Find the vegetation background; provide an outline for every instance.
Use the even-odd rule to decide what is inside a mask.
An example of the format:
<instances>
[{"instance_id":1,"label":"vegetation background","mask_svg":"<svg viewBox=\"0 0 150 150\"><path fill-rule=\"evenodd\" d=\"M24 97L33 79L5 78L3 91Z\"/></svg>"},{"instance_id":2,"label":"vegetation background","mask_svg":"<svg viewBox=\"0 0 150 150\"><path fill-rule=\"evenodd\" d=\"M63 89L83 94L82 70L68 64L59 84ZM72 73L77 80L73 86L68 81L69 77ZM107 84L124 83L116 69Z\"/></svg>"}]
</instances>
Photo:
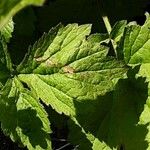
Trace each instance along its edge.
<instances>
[{"instance_id":1,"label":"vegetation background","mask_svg":"<svg viewBox=\"0 0 150 150\"><path fill-rule=\"evenodd\" d=\"M48 31L52 27L56 25L61 22L63 24L73 23L75 22L81 24L89 23L93 24L92 33L99 32L105 33L106 31L103 21L101 18L102 15L107 15L110 20L111 26L117 21L121 20L136 21L140 24L143 24L145 19L144 13L147 11L150 12L150 0L46 0L43 7L30 7L26 8L18 13L14 18L15 26L15 30L9 44L9 51L12 57L12 61L17 64L21 61L23 57L26 52L28 45L33 44L43 33ZM19 148L1 133L0 134L0 150L22 150ZM54 139L58 136L66 138L67 133L67 129L65 127L59 130L59 134L55 132ZM62 145L56 141L54 143L59 147ZM61 119L58 121L61 121L62 117Z\"/></svg>"}]
</instances>

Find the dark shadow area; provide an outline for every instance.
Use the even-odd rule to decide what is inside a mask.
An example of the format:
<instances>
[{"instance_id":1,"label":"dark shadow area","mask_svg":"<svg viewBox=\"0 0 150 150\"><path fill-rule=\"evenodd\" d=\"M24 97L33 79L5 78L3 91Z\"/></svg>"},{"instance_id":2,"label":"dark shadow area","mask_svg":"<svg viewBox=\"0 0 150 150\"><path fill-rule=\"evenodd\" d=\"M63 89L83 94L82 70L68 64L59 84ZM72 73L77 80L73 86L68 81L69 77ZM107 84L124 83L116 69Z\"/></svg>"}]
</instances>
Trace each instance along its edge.
<instances>
[{"instance_id":1,"label":"dark shadow area","mask_svg":"<svg viewBox=\"0 0 150 150\"><path fill-rule=\"evenodd\" d=\"M148 95L148 84L145 80L145 78L140 77L136 79L135 75L138 71L139 67L135 67L128 75L128 79L123 79L118 82L114 91L107 93L103 96L99 96L96 100L89 100L81 102L73 101L75 106L77 115L76 118L81 127L88 133L92 134L96 138L100 141L106 143L111 149L116 148L119 150L143 150L147 149L148 143L144 140L148 132L147 125L138 125L139 118L144 109L144 105L146 102ZM91 150L90 143L86 137L81 133L81 128L73 123L71 130L75 130L75 132L71 131L72 133L71 135L76 142L82 147L82 141L85 141L84 146L87 144L86 150L87 149Z\"/></svg>"},{"instance_id":2,"label":"dark shadow area","mask_svg":"<svg viewBox=\"0 0 150 150\"><path fill-rule=\"evenodd\" d=\"M79 147L80 150L92 150L92 143L90 143L90 142L87 138L85 134L82 132L81 133L82 129L82 128L75 124L73 120L70 119L68 122L69 130L69 134L68 138L70 142L71 140L71 143Z\"/></svg>"},{"instance_id":3,"label":"dark shadow area","mask_svg":"<svg viewBox=\"0 0 150 150\"><path fill-rule=\"evenodd\" d=\"M36 27L36 23L37 19L34 12L32 7L27 7L18 13L14 16L13 20L15 24L14 25L14 32L12 33L12 37L8 46L10 54L11 54L11 58L14 64L19 64L22 60L24 56L28 51L28 49L29 45L33 45L38 39L40 36L39 37L38 32Z\"/></svg>"},{"instance_id":4,"label":"dark shadow area","mask_svg":"<svg viewBox=\"0 0 150 150\"><path fill-rule=\"evenodd\" d=\"M27 150L27 148L24 148L18 147L18 144L11 141L11 139L3 134L3 133L0 129L0 150Z\"/></svg>"},{"instance_id":5,"label":"dark shadow area","mask_svg":"<svg viewBox=\"0 0 150 150\"><path fill-rule=\"evenodd\" d=\"M143 25L145 21L146 17L143 15L138 15L140 16L135 16L134 15L133 20L136 20L138 24ZM146 4L144 8L144 11L150 13L150 2L147 1L145 4Z\"/></svg>"},{"instance_id":6,"label":"dark shadow area","mask_svg":"<svg viewBox=\"0 0 150 150\"><path fill-rule=\"evenodd\" d=\"M93 32L106 32L105 27L103 21L101 17L103 15L107 15L110 19L111 25L114 25L115 22L120 20L124 20L132 21L135 17L144 15L145 11L147 11L148 0L129 0L131 1L123 0L119 0L121 1L115 0L75 0L77 1L71 0L48 0L45 6L40 8L35 8L35 10L38 20L38 29L42 34L44 30L45 31L48 31L50 27L54 26L60 22L64 24L72 23L76 22L80 24L91 23L93 24Z\"/></svg>"},{"instance_id":7,"label":"dark shadow area","mask_svg":"<svg viewBox=\"0 0 150 150\"><path fill-rule=\"evenodd\" d=\"M42 101L41 102L48 114L48 117L50 121L51 125L51 130L53 131L51 135L52 147L53 150L59 149L63 147L65 147L61 150L70 150L74 149L74 146L69 142L67 138L69 133L68 128L67 122L69 118L70 117L63 115L65 114L60 114L58 113L50 106L45 105Z\"/></svg>"}]
</instances>

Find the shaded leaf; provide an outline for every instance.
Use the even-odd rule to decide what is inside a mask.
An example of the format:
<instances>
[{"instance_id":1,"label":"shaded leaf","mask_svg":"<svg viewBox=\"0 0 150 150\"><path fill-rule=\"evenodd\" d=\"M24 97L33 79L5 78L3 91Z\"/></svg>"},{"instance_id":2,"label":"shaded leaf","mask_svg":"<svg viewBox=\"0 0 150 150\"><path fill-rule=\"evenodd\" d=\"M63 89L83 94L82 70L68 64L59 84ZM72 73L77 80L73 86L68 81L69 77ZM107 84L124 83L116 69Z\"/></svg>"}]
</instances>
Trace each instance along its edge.
<instances>
[{"instance_id":1,"label":"shaded leaf","mask_svg":"<svg viewBox=\"0 0 150 150\"><path fill-rule=\"evenodd\" d=\"M9 78L11 74L10 71L12 71L12 65L10 57L7 51L7 47L6 42L3 36L1 34L0 37L0 83L3 84L5 83L8 78L8 76Z\"/></svg>"},{"instance_id":2,"label":"shaded leaf","mask_svg":"<svg viewBox=\"0 0 150 150\"><path fill-rule=\"evenodd\" d=\"M43 107L39 102L39 100L35 97L37 96L31 93L31 92L24 88L20 81L16 78L12 79L14 80L8 80L8 81L1 91L0 100L0 119L3 132L7 135L10 136L13 141L20 142L30 150L34 149L43 150L43 149L50 150L51 148L51 144L49 134L51 132L50 128L50 124L45 111Z\"/></svg>"},{"instance_id":3,"label":"shaded leaf","mask_svg":"<svg viewBox=\"0 0 150 150\"><path fill-rule=\"evenodd\" d=\"M129 77L128 79L120 80L117 85L114 91L98 98L95 102L87 101L87 103L83 103L83 105L75 104L77 113L76 117L72 119L70 128L71 132L70 138L74 144L79 145L79 149L96 150L102 149L107 150L117 150L122 148L127 150L140 149L140 150L149 149L149 119L147 119L149 115L148 110L145 111L145 104L149 103L148 96L148 91L147 89L148 85L144 77L133 78ZM85 105L90 107L85 110ZM82 143L83 140L86 143ZM143 120L144 122L139 121Z\"/></svg>"}]
</instances>

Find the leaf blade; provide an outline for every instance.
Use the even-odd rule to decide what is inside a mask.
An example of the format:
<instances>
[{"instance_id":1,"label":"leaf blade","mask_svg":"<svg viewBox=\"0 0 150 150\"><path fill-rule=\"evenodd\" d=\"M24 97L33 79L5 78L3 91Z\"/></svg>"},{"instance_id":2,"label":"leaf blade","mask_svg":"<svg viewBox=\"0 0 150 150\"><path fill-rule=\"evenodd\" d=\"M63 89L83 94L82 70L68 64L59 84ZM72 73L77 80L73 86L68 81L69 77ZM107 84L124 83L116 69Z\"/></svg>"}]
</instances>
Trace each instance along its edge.
<instances>
[{"instance_id":1,"label":"leaf blade","mask_svg":"<svg viewBox=\"0 0 150 150\"><path fill-rule=\"evenodd\" d=\"M21 73L18 76L20 80L28 85L31 89L37 93L38 97L45 103L52 106L58 113L65 113L63 114L74 116L76 111L74 105L74 101L81 101L89 99L95 99L99 95L104 95L107 91L112 90L118 79L124 77L127 69L121 61L117 61L116 59L111 57L107 57L108 52L108 48L99 44L98 42L93 42L93 38L92 40L86 38L90 33L91 25L83 25L79 26L76 24L70 24L65 27L59 26L53 29L36 43L31 50L32 56L26 58L19 66L17 71ZM47 44L43 49L40 43L37 44L42 42ZM41 52L39 58L34 56ZM46 93L50 93L49 95Z\"/></svg>"}]
</instances>

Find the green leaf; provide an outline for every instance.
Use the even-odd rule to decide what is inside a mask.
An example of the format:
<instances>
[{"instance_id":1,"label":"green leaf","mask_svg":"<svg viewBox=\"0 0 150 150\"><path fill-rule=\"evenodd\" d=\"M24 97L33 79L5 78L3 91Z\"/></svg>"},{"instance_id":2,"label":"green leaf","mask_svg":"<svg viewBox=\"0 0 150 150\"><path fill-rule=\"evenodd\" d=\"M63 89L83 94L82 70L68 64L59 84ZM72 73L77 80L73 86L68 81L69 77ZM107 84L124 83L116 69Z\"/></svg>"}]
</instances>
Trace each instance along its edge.
<instances>
[{"instance_id":1,"label":"green leaf","mask_svg":"<svg viewBox=\"0 0 150 150\"><path fill-rule=\"evenodd\" d=\"M5 0L0 0L0 11L1 9L0 14L0 30L2 30L2 29L7 23L11 18L12 17L19 11L25 7L29 5L33 5L40 6L43 4L44 0L12 0L14 1L10 0L4 1Z\"/></svg>"},{"instance_id":2,"label":"green leaf","mask_svg":"<svg viewBox=\"0 0 150 150\"><path fill-rule=\"evenodd\" d=\"M31 73L38 65L39 64L37 60L35 59L37 59L44 54L45 51L48 50L49 47L53 41L59 29L60 27L61 29L61 25L60 25L56 26L57 27L51 29L48 33L44 33L42 37L32 46L29 47L28 52L25 56L23 60L20 64L19 66L18 64L17 71L20 73Z\"/></svg>"},{"instance_id":3,"label":"green leaf","mask_svg":"<svg viewBox=\"0 0 150 150\"><path fill-rule=\"evenodd\" d=\"M100 43L106 42L106 44L108 40L109 42L109 36L106 32L106 34L96 33L91 35L88 37L88 39L90 42L94 42L95 44L95 42Z\"/></svg>"},{"instance_id":4,"label":"green leaf","mask_svg":"<svg viewBox=\"0 0 150 150\"><path fill-rule=\"evenodd\" d=\"M12 37L12 33L14 29L14 23L12 19L10 19L8 23L1 29L1 33L4 37L7 43L8 41L9 43L10 38Z\"/></svg>"},{"instance_id":5,"label":"green leaf","mask_svg":"<svg viewBox=\"0 0 150 150\"><path fill-rule=\"evenodd\" d=\"M50 127L50 125L47 114L44 109L42 105L39 102L35 95L25 88L23 86L19 80L15 77L14 79L8 80L8 81L1 91L0 100L0 116L1 126L4 133L9 136L14 141L21 143L25 146L30 150L50 150L51 148L51 144L49 134L51 132Z\"/></svg>"},{"instance_id":6,"label":"green leaf","mask_svg":"<svg viewBox=\"0 0 150 150\"><path fill-rule=\"evenodd\" d=\"M129 77L129 79L120 80L117 85L115 91L108 93L103 96L99 97L94 103L90 101L82 105L78 105L76 108L77 113L76 117L72 119L70 126L71 133L70 138L74 144L79 145L79 149L84 150L84 149L91 150L116 150L125 149L129 150L138 149L142 150L150 148L149 143L149 124L150 122L146 120L149 116L150 113L145 113L143 117L142 115L145 110L145 106L144 106L147 102L148 95L147 94L147 83L145 82L145 78L139 77L138 79ZM139 123L142 118L145 122L143 123Z\"/></svg>"},{"instance_id":7,"label":"green leaf","mask_svg":"<svg viewBox=\"0 0 150 150\"><path fill-rule=\"evenodd\" d=\"M117 41L118 43L123 35L124 31L124 30L126 26L127 22L126 20L124 20L116 22L112 29L111 33L110 34L110 38L115 41L116 45L117 43Z\"/></svg>"},{"instance_id":8,"label":"green leaf","mask_svg":"<svg viewBox=\"0 0 150 150\"><path fill-rule=\"evenodd\" d=\"M76 24L71 24L65 27L61 27L58 31L59 26L49 32L49 33L44 35L33 47L30 47L30 55L28 54L21 64L18 67L18 72L22 74L17 75L21 81L26 83L32 90L36 92L39 98L45 103L52 106L58 113L63 113L67 115L75 115L75 111L74 101L92 100L96 98L98 95L102 95L111 90L112 90L118 79L123 77L127 70L122 62L118 61L113 58L107 58L108 51L108 47L102 46L96 42L90 42L90 40L86 40L86 36L90 34L91 29L91 25L83 25L79 26Z\"/></svg>"},{"instance_id":9,"label":"green leaf","mask_svg":"<svg viewBox=\"0 0 150 150\"><path fill-rule=\"evenodd\" d=\"M0 36L0 83L3 84L5 83L8 78L9 78L11 74L10 71L12 71L12 65L10 57L7 51L7 47L6 42L3 36L1 34Z\"/></svg>"},{"instance_id":10,"label":"green leaf","mask_svg":"<svg viewBox=\"0 0 150 150\"><path fill-rule=\"evenodd\" d=\"M118 51L122 51L123 55L124 55L124 59L126 63L127 64L131 65L135 64L148 63L150 62L150 50L149 52L150 46L150 19L149 14L146 14L147 18L146 21L143 26L135 25L137 24L130 25L130 24L126 27L122 40L121 44Z\"/></svg>"},{"instance_id":11,"label":"green leaf","mask_svg":"<svg viewBox=\"0 0 150 150\"><path fill-rule=\"evenodd\" d=\"M126 20L124 20L116 22L112 29L110 33L108 42L110 49L110 53L108 54L113 55L115 55L118 59L119 57L120 50L118 53L118 48L120 44L121 39L123 35L127 22Z\"/></svg>"}]
</instances>

